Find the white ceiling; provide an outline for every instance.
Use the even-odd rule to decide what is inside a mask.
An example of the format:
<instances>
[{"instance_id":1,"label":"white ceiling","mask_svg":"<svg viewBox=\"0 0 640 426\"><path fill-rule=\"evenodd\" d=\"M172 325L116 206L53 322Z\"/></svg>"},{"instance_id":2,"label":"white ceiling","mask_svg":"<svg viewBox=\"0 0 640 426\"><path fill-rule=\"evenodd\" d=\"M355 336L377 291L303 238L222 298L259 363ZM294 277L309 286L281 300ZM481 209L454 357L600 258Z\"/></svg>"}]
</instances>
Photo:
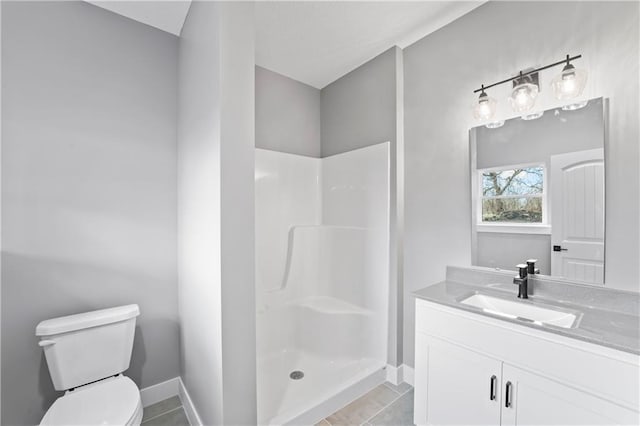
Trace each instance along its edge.
<instances>
[{"instance_id":1,"label":"white ceiling","mask_svg":"<svg viewBox=\"0 0 640 426\"><path fill-rule=\"evenodd\" d=\"M320 89L396 44L403 48L481 5L484 1L465 2L455 1L389 1L367 2L267 2L256 3L256 64Z\"/></svg>"},{"instance_id":2,"label":"white ceiling","mask_svg":"<svg viewBox=\"0 0 640 426\"><path fill-rule=\"evenodd\" d=\"M487 0L465 1L257 1L256 6L256 64L318 88L323 87L393 46L405 47L481 5ZM88 2L171 33L179 35L189 8L190 0L141 0L97 1Z\"/></svg>"},{"instance_id":3,"label":"white ceiling","mask_svg":"<svg viewBox=\"0 0 640 426\"><path fill-rule=\"evenodd\" d=\"M179 36L190 6L191 0L99 0L95 1L91 0L85 0L87 2L121 15Z\"/></svg>"}]
</instances>

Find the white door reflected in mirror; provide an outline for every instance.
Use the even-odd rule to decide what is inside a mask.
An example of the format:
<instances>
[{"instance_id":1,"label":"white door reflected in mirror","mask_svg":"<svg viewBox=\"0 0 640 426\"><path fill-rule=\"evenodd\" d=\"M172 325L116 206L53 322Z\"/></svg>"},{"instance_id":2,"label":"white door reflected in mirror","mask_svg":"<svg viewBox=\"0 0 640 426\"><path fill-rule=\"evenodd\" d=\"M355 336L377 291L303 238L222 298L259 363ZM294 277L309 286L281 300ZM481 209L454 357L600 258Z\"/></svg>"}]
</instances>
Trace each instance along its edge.
<instances>
[{"instance_id":1,"label":"white door reflected in mirror","mask_svg":"<svg viewBox=\"0 0 640 426\"><path fill-rule=\"evenodd\" d=\"M551 192L552 202L552 233L551 274L573 280L596 284L604 284L604 149L594 149L551 156L551 179L554 187Z\"/></svg>"}]
</instances>

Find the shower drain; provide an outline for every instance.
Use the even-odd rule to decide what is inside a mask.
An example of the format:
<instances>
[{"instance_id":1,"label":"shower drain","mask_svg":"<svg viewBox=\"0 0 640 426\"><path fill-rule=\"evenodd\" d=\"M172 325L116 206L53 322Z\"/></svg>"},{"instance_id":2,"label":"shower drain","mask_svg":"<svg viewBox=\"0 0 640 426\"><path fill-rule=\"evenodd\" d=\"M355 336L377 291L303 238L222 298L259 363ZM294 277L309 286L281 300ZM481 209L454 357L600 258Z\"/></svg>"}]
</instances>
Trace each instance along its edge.
<instances>
[{"instance_id":1,"label":"shower drain","mask_svg":"<svg viewBox=\"0 0 640 426\"><path fill-rule=\"evenodd\" d=\"M290 376L291 379L295 380L299 380L303 378L304 377L304 373L301 371L296 371L298 370L291 372L289 376Z\"/></svg>"}]
</instances>

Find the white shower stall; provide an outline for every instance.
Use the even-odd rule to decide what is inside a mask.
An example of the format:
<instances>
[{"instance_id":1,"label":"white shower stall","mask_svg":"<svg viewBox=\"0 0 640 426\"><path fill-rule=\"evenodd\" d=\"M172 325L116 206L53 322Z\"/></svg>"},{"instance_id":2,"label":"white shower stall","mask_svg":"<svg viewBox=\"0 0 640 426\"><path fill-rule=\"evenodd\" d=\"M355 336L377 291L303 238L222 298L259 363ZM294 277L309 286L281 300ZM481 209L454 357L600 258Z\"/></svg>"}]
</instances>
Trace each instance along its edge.
<instances>
[{"instance_id":1,"label":"white shower stall","mask_svg":"<svg viewBox=\"0 0 640 426\"><path fill-rule=\"evenodd\" d=\"M368 386L380 382L384 377L387 349L389 282L389 142L375 145L320 159L260 149L256 149L256 188L256 274L258 417L259 424L284 424L312 422L328 414L326 411L347 402Z\"/></svg>"}]
</instances>

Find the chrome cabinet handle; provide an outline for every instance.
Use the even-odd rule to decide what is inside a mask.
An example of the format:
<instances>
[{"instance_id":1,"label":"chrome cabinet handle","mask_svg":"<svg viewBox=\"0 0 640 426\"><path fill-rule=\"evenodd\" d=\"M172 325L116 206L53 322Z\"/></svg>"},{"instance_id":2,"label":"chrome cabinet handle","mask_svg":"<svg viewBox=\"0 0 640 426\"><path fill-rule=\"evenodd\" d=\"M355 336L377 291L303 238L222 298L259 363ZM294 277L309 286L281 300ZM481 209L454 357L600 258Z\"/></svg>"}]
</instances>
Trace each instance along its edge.
<instances>
[{"instance_id":1,"label":"chrome cabinet handle","mask_svg":"<svg viewBox=\"0 0 640 426\"><path fill-rule=\"evenodd\" d=\"M505 393L505 407L508 408L512 406L512 400L511 402L512 394L512 384L509 380L506 384Z\"/></svg>"},{"instance_id":2,"label":"chrome cabinet handle","mask_svg":"<svg viewBox=\"0 0 640 426\"><path fill-rule=\"evenodd\" d=\"M497 377L494 375L492 375L490 379L490 400L492 401L496 399L496 383Z\"/></svg>"}]
</instances>

